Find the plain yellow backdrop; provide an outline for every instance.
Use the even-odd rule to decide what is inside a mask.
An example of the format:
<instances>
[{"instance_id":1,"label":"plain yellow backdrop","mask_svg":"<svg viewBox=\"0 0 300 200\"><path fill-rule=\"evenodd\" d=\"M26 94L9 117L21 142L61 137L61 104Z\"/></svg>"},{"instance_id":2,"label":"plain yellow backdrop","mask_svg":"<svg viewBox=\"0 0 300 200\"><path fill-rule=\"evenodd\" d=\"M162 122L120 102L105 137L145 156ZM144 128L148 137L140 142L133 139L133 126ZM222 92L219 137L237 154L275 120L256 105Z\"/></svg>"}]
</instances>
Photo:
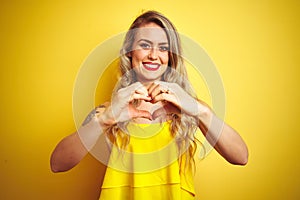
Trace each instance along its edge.
<instances>
[{"instance_id":1,"label":"plain yellow backdrop","mask_svg":"<svg viewBox=\"0 0 300 200\"><path fill-rule=\"evenodd\" d=\"M300 6L299 1L233 0L225 1L153 0L97 1L0 1L0 43L1 55L0 92L0 123L0 199L7 200L23 199L64 200L80 200L97 199L97 184L102 176L99 172L100 164L91 156L87 156L78 166L66 173L54 174L50 171L49 160L51 153L58 141L75 130L72 107L72 95L75 79L82 63L93 49L99 44L114 35L127 30L133 19L144 10L155 9L165 14L176 26L180 32L192 38L203 47L215 63L222 78L226 95L226 121L238 130L248 145L250 153L249 163L244 167L230 165L214 151L202 161L197 162L196 187L197 199L207 200L274 199L300 199L300 161L297 147L300 139L298 127L300 111L299 79L300 51L299 32Z\"/></svg>"}]
</instances>

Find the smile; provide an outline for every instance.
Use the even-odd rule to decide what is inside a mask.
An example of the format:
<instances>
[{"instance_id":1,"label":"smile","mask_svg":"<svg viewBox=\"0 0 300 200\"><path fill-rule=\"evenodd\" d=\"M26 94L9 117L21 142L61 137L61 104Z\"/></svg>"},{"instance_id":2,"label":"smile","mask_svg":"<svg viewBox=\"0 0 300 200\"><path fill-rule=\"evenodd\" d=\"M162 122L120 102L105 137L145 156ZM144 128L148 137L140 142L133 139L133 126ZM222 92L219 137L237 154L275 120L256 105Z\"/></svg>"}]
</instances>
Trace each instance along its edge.
<instances>
[{"instance_id":1,"label":"smile","mask_svg":"<svg viewBox=\"0 0 300 200\"><path fill-rule=\"evenodd\" d=\"M147 70L151 71L155 71L159 69L160 68L160 64L156 63L147 62L143 62L143 67Z\"/></svg>"}]
</instances>

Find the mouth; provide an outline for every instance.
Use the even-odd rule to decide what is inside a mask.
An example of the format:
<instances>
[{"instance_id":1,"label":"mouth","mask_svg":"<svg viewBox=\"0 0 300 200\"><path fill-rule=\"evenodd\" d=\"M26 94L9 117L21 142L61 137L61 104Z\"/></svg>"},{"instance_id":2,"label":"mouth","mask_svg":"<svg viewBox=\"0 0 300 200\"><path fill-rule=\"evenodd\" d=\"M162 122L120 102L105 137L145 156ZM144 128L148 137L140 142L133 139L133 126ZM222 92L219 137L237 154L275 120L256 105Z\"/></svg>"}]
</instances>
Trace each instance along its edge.
<instances>
[{"instance_id":1,"label":"mouth","mask_svg":"<svg viewBox=\"0 0 300 200\"><path fill-rule=\"evenodd\" d=\"M148 62L144 62L142 63L144 68L147 70L151 71L155 71L159 69L160 68L160 64L156 63Z\"/></svg>"}]
</instances>

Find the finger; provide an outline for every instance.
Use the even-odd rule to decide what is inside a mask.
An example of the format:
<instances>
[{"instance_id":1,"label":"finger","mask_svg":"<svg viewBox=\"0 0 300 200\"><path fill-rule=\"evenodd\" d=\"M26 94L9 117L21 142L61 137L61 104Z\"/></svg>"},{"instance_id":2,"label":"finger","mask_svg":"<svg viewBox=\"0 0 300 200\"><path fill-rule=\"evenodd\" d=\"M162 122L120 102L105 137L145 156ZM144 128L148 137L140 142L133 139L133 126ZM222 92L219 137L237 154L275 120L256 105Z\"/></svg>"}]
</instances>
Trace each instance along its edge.
<instances>
[{"instance_id":1,"label":"finger","mask_svg":"<svg viewBox=\"0 0 300 200\"><path fill-rule=\"evenodd\" d=\"M133 109L130 111L130 116L131 120L133 118L145 118L151 120L152 120L152 116L150 112L145 110L139 110L135 108L131 108Z\"/></svg>"},{"instance_id":2,"label":"finger","mask_svg":"<svg viewBox=\"0 0 300 200\"><path fill-rule=\"evenodd\" d=\"M128 96L134 93L135 93L136 90L139 90L139 93L147 93L147 89L139 82L136 82L126 87L121 88L116 92L124 96L128 95L126 96Z\"/></svg>"},{"instance_id":3,"label":"finger","mask_svg":"<svg viewBox=\"0 0 300 200\"><path fill-rule=\"evenodd\" d=\"M179 104L176 98L173 94L167 93L161 93L159 94L153 98L152 99L151 103L152 101L152 103L156 103L160 101L163 102L165 102L163 101L169 102L177 106L179 106Z\"/></svg>"},{"instance_id":4,"label":"finger","mask_svg":"<svg viewBox=\"0 0 300 200\"><path fill-rule=\"evenodd\" d=\"M134 92L139 94L148 95L148 92L146 88L138 88L140 89L136 89Z\"/></svg>"},{"instance_id":5,"label":"finger","mask_svg":"<svg viewBox=\"0 0 300 200\"><path fill-rule=\"evenodd\" d=\"M134 89L135 90L131 91L131 96L132 96L136 99L151 100L150 96L148 95L148 91L146 87L139 82L135 83L130 86L130 89ZM139 95L136 95L137 94Z\"/></svg>"},{"instance_id":6,"label":"finger","mask_svg":"<svg viewBox=\"0 0 300 200\"><path fill-rule=\"evenodd\" d=\"M133 105L128 105L130 106L125 109L124 109L117 115L113 115L116 122L123 122L134 119L135 118L145 118L151 120L152 120L152 117L150 112L145 110L139 110L132 106ZM112 114L114 114L113 112Z\"/></svg>"},{"instance_id":7,"label":"finger","mask_svg":"<svg viewBox=\"0 0 300 200\"><path fill-rule=\"evenodd\" d=\"M151 99L151 97L147 95L135 93L131 95L129 101L130 102L131 102L136 99L137 100L141 100L150 101Z\"/></svg>"},{"instance_id":8,"label":"finger","mask_svg":"<svg viewBox=\"0 0 300 200\"><path fill-rule=\"evenodd\" d=\"M119 89L115 97L119 100L124 101L125 101L128 103L135 99L139 99L148 100L148 102L151 98L148 96L148 92L147 90L141 83L137 82L127 87ZM136 95L137 94L139 95Z\"/></svg>"},{"instance_id":9,"label":"finger","mask_svg":"<svg viewBox=\"0 0 300 200\"><path fill-rule=\"evenodd\" d=\"M153 92L151 91L153 91L155 87L157 87L158 84L155 82L152 83L152 84L147 87L147 89L149 94Z\"/></svg>"},{"instance_id":10,"label":"finger","mask_svg":"<svg viewBox=\"0 0 300 200\"><path fill-rule=\"evenodd\" d=\"M155 94L158 95L156 94L161 92L160 88L161 90L163 83L166 83L161 81L160 81L156 81L152 83L148 88L148 93L151 94Z\"/></svg>"},{"instance_id":11,"label":"finger","mask_svg":"<svg viewBox=\"0 0 300 200\"><path fill-rule=\"evenodd\" d=\"M140 96L143 97L142 99L150 101L151 99L151 97L150 97L146 88L142 88L137 90L131 95L134 95L138 97L139 99Z\"/></svg>"},{"instance_id":12,"label":"finger","mask_svg":"<svg viewBox=\"0 0 300 200\"><path fill-rule=\"evenodd\" d=\"M144 94L148 93L148 91L146 87L141 83L140 82L136 82L132 84L127 87L129 92L140 91L138 92L144 93L146 93Z\"/></svg>"},{"instance_id":13,"label":"finger","mask_svg":"<svg viewBox=\"0 0 300 200\"><path fill-rule=\"evenodd\" d=\"M165 105L161 108L160 108L153 112L152 116L152 120L153 118L154 120L159 117L166 117L167 115L174 114L180 114L180 110L175 106L172 104L169 103Z\"/></svg>"},{"instance_id":14,"label":"finger","mask_svg":"<svg viewBox=\"0 0 300 200\"><path fill-rule=\"evenodd\" d=\"M154 96L156 96L161 93L162 93L160 85L155 85L157 86L153 87L151 92L149 92L149 96L150 95L152 99L156 97Z\"/></svg>"},{"instance_id":15,"label":"finger","mask_svg":"<svg viewBox=\"0 0 300 200\"><path fill-rule=\"evenodd\" d=\"M152 99L156 96L162 93L168 93L169 91L169 86L167 82L163 82L159 81L161 82L156 82L153 84L152 84L150 88L148 88L149 95L153 98Z\"/></svg>"},{"instance_id":16,"label":"finger","mask_svg":"<svg viewBox=\"0 0 300 200\"><path fill-rule=\"evenodd\" d=\"M161 118L166 118L168 114L166 110L162 107L163 108L160 108L156 110L152 113L152 119L155 120L160 117Z\"/></svg>"}]
</instances>

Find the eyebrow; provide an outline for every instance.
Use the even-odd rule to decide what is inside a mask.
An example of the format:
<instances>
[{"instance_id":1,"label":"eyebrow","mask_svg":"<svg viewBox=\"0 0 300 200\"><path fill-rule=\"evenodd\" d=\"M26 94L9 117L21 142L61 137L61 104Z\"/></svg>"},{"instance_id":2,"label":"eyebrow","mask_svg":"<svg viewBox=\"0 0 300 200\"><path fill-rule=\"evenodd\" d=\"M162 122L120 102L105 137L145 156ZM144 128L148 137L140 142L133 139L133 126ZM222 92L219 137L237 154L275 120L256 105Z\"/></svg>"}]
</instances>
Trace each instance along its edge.
<instances>
[{"instance_id":1,"label":"eyebrow","mask_svg":"<svg viewBox=\"0 0 300 200\"><path fill-rule=\"evenodd\" d=\"M153 42L149 40L145 39L141 39L136 42L141 42L142 41L147 42L151 44L153 44ZM169 43L167 42L162 42L157 44L161 45L169 45Z\"/></svg>"}]
</instances>

